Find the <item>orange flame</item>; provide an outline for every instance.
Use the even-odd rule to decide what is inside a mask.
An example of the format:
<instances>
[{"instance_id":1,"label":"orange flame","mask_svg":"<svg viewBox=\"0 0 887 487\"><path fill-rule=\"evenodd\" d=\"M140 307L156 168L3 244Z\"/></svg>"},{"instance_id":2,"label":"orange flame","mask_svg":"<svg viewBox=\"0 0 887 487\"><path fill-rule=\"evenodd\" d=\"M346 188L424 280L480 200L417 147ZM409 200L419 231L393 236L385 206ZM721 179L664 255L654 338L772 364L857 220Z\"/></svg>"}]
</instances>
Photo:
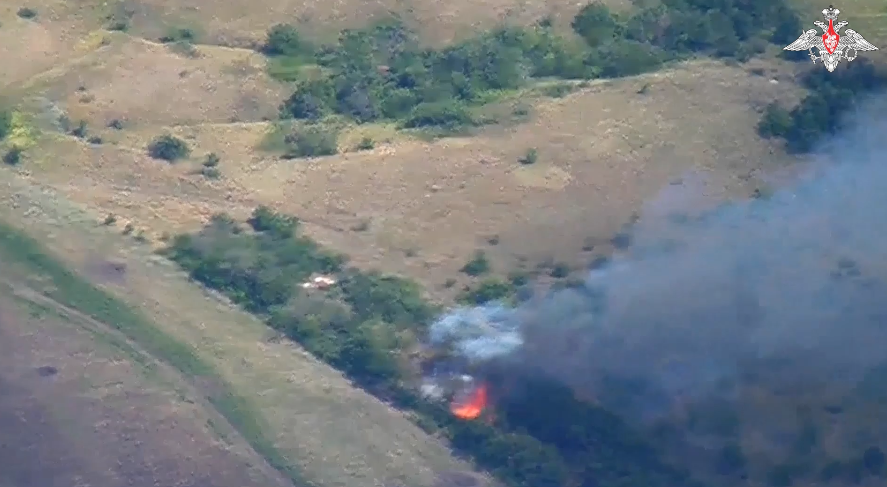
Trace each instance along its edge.
<instances>
[{"instance_id":1,"label":"orange flame","mask_svg":"<svg viewBox=\"0 0 887 487\"><path fill-rule=\"evenodd\" d=\"M466 420L473 420L479 417L487 405L488 399L488 392L485 384L482 384L475 388L463 398L459 400L454 400L450 407L452 413L458 418Z\"/></svg>"}]
</instances>

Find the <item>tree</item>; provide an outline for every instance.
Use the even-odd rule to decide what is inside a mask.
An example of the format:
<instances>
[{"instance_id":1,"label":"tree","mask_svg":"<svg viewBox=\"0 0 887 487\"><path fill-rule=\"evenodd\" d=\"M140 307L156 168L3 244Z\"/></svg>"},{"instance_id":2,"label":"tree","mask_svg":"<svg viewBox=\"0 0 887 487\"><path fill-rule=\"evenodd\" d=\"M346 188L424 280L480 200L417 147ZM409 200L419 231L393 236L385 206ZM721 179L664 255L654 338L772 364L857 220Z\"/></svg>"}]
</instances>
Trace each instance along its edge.
<instances>
[{"instance_id":1,"label":"tree","mask_svg":"<svg viewBox=\"0 0 887 487\"><path fill-rule=\"evenodd\" d=\"M328 110L328 106L323 99L312 93L304 91L297 91L291 95L291 97L284 102L284 114L298 120L319 121L325 115Z\"/></svg>"},{"instance_id":2,"label":"tree","mask_svg":"<svg viewBox=\"0 0 887 487\"><path fill-rule=\"evenodd\" d=\"M573 30L591 46L596 47L613 40L616 35L619 26L616 20L607 6L598 2L594 2L589 4L582 8L574 18L571 24Z\"/></svg>"},{"instance_id":3,"label":"tree","mask_svg":"<svg viewBox=\"0 0 887 487\"><path fill-rule=\"evenodd\" d=\"M313 46L302 38L297 29L293 26L289 24L277 24L269 30L263 50L268 56L296 56L313 54Z\"/></svg>"},{"instance_id":4,"label":"tree","mask_svg":"<svg viewBox=\"0 0 887 487\"><path fill-rule=\"evenodd\" d=\"M283 239L290 238L294 236L299 224L298 219L284 215L278 214L268 207L263 205L256 208L247 222L256 232L261 232L266 233L275 238Z\"/></svg>"},{"instance_id":5,"label":"tree","mask_svg":"<svg viewBox=\"0 0 887 487\"><path fill-rule=\"evenodd\" d=\"M474 125L474 121L465 106L456 102L440 101L442 102L423 103L415 107L403 124L404 128L440 127L453 129L466 126Z\"/></svg>"},{"instance_id":6,"label":"tree","mask_svg":"<svg viewBox=\"0 0 887 487\"><path fill-rule=\"evenodd\" d=\"M333 155L338 152L338 131L334 129L327 129L320 127L307 127L298 130L294 133L286 136L285 139L288 149L283 157L293 159L298 158L319 157Z\"/></svg>"},{"instance_id":7,"label":"tree","mask_svg":"<svg viewBox=\"0 0 887 487\"><path fill-rule=\"evenodd\" d=\"M634 41L626 40L620 40L607 45L599 49L590 56L589 61L599 67L601 77L613 78L636 75L653 70L661 65L664 59L662 53L652 46Z\"/></svg>"},{"instance_id":8,"label":"tree","mask_svg":"<svg viewBox=\"0 0 887 487\"><path fill-rule=\"evenodd\" d=\"M490 264L485 252L479 250L474 253L472 258L461 269L462 272L471 276L477 276L485 274L490 271Z\"/></svg>"},{"instance_id":9,"label":"tree","mask_svg":"<svg viewBox=\"0 0 887 487\"><path fill-rule=\"evenodd\" d=\"M190 149L185 141L169 134L165 134L157 137L152 140L147 147L148 153L152 158L164 160L171 162L181 159L186 158L190 155Z\"/></svg>"},{"instance_id":10,"label":"tree","mask_svg":"<svg viewBox=\"0 0 887 487\"><path fill-rule=\"evenodd\" d=\"M17 146L13 146L4 154L3 158L3 162L8 165L13 166L20 164L22 159L23 149Z\"/></svg>"},{"instance_id":11,"label":"tree","mask_svg":"<svg viewBox=\"0 0 887 487\"><path fill-rule=\"evenodd\" d=\"M765 110L764 114L757 127L758 132L763 138L784 137L791 131L793 124L792 117L789 111L786 110L776 103L771 103Z\"/></svg>"}]
</instances>

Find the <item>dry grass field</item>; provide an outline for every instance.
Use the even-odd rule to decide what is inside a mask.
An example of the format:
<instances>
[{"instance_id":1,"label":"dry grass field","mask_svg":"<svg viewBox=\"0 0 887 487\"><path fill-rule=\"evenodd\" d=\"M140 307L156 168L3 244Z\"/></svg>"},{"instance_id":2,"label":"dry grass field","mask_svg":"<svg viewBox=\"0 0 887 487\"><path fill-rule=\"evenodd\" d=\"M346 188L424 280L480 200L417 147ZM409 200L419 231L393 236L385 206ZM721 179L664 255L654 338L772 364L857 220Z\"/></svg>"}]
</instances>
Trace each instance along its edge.
<instances>
[{"instance_id":1,"label":"dry grass field","mask_svg":"<svg viewBox=\"0 0 887 487\"><path fill-rule=\"evenodd\" d=\"M196 228L220 210L242 218L261 203L301 218L310 236L350 256L355 263L417 278L440 300L452 296L445 286L477 248L487 249L498 272L542 262L564 262L577 267L588 261L588 248L607 252L610 237L638 213L683 211L750 194L761 186L760 171L789 157L754 133L759 113L770 101L797 99L802 93L792 82L792 67L768 59L739 66L699 60L658 73L615 81L584 83L561 98L543 98L531 89L504 102L508 110L522 106L529 120L517 125L489 127L472 136L428 142L383 126L346 127L340 155L304 161L287 161L264 149L279 104L291 90L266 76L264 58L251 49L273 24L288 20L319 39L379 15L399 14L430 43L441 43L501 22L527 22L550 16L565 26L582 4L560 0L490 1L377 0L372 2L272 0L260 4L238 0L35 0L0 6L0 94L18 106L12 140L28 149L21 166L0 168L0 218L24 228L92 282L142 311L162 332L191 347L260 413L260 433L316 486L431 485L438 472L470 468L398 412L353 387L341 375L291 344L271 340L264 324L199 289L150 251L167 235ZM240 439L214 440L201 399L186 399L140 376L130 358L104 354L84 329L61 324L86 320L52 303L33 304L26 294L0 300L0 347L18 352L3 354L1 418L25 407L35 414L61 403L75 433L91 447L72 454L61 438L46 455L68 459L58 475L96 476L93 485L115 485L109 469L117 455L129 455L140 470L115 474L179 485L283 485ZM840 6L869 41L887 40L881 4L849 0ZM144 146L164 132L179 135L193 147L192 159L173 165L148 158ZM155 42L172 27L189 27L200 35L194 51L183 52ZM85 121L90 135L103 138L101 146L63 134L61 120ZM208 153L219 154L221 178L214 180L199 175L200 160ZM372 151L349 151L365 133L380 141ZM49 363L60 371L52 378L34 377L34 368ZM517 160L530 149L538 150L539 163L522 166ZM35 9L37 16L27 21L16 15L21 6ZM124 276L106 272L108 259L126 269ZM114 22L127 22L127 33L102 30ZM630 8L629 0L612 0L613 8ZM0 475L0 484L29 485ZM108 214L116 217L116 226L101 225Z\"/></svg>"},{"instance_id":2,"label":"dry grass field","mask_svg":"<svg viewBox=\"0 0 887 487\"><path fill-rule=\"evenodd\" d=\"M274 126L244 115L238 123L221 124L212 105L203 107L207 123L187 123L201 85L178 79L165 102L153 103L150 90L141 91L109 64L104 84L86 85L84 98L77 98L77 83L65 82L66 75L43 78L31 94L54 109L88 121L107 142L99 147L76 139L44 131L22 171L39 181L51 184L69 198L94 209L98 218L116 214L120 228L130 223L153 241L163 234L195 228L218 210L242 216L262 203L301 217L314 238L350 255L356 263L408 274L436 287L452 277L473 251L495 235L501 244L490 250L504 268L519 260L571 260L590 238L604 241L665 186L697 172L713 200L754 190L761 161L771 158L775 147L762 143L753 128L759 111L775 98L790 99L797 91L778 65L732 67L712 62L698 62L634 79L591 83L560 99L538 99L530 93L513 102L532 106L527 124L489 129L475 136L430 142L400 136L385 127L361 127L343 138L343 150L362 133L387 134L389 141L370 151L352 152L310 161L286 161L260 148ZM169 131L187 140L193 149L193 161L171 165L150 159L143 149L152 137ZM200 159L210 151L220 156L221 179L209 180L198 173ZM145 43L121 35L104 48L112 53L131 50L114 44ZM264 89L252 111L254 115L275 106ZM531 148L537 149L541 162L528 167L517 161ZM127 102L109 104L110 92L132 87ZM133 126L120 131L103 128L108 120L123 117ZM174 62L187 62L160 46L145 49ZM241 103L240 94L220 95L213 102Z\"/></svg>"}]
</instances>

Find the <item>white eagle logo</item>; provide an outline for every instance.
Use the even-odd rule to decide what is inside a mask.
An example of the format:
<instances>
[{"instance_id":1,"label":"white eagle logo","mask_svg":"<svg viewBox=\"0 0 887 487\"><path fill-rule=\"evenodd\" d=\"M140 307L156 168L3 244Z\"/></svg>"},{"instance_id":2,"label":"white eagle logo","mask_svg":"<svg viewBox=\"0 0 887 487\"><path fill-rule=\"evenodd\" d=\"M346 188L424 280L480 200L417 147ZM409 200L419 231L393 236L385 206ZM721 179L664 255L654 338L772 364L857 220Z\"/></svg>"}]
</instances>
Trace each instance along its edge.
<instances>
[{"instance_id":1,"label":"white eagle logo","mask_svg":"<svg viewBox=\"0 0 887 487\"><path fill-rule=\"evenodd\" d=\"M846 29L843 35L839 35L838 31L849 23L845 21L835 22L841 11L831 6L821 12L828 24L819 21L813 22L824 31L820 36L815 28L805 32L795 41L783 49L790 51L801 51L808 50L813 63L820 59L828 71L832 73L843 58L850 62L856 59L859 51L873 51L879 49L867 41L858 33L851 29ZM817 54L812 50L817 48Z\"/></svg>"}]
</instances>

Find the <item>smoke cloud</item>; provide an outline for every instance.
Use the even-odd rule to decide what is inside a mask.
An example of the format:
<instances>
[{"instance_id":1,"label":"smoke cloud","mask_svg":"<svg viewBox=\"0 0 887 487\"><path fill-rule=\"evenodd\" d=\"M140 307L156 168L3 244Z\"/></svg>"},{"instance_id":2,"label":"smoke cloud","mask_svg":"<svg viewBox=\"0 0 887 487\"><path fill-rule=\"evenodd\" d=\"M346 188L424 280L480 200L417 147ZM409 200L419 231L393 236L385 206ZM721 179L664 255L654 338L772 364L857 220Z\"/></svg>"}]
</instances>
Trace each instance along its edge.
<instances>
[{"instance_id":1,"label":"smoke cloud","mask_svg":"<svg viewBox=\"0 0 887 487\"><path fill-rule=\"evenodd\" d=\"M641 384L633 392L634 403L623 411L645 415L656 414L674 398L688 399L727 396L747 377L766 375L771 382L789 388L816 382L849 383L859 380L868 369L887 360L887 123L887 100L878 100L854 117L861 121L823 147L811 173L767 198L727 205L700 218L662 224L662 218L643 216L633 232L631 248L604 267L590 272L581 286L532 298L511 309L496 305L453 310L432 325L432 342L450 342L464 357L481 362L496 358L542 373L590 396L607 401L608 385L615 379ZM674 195L665 194L649 204L651 216L662 212Z\"/></svg>"}]
</instances>

